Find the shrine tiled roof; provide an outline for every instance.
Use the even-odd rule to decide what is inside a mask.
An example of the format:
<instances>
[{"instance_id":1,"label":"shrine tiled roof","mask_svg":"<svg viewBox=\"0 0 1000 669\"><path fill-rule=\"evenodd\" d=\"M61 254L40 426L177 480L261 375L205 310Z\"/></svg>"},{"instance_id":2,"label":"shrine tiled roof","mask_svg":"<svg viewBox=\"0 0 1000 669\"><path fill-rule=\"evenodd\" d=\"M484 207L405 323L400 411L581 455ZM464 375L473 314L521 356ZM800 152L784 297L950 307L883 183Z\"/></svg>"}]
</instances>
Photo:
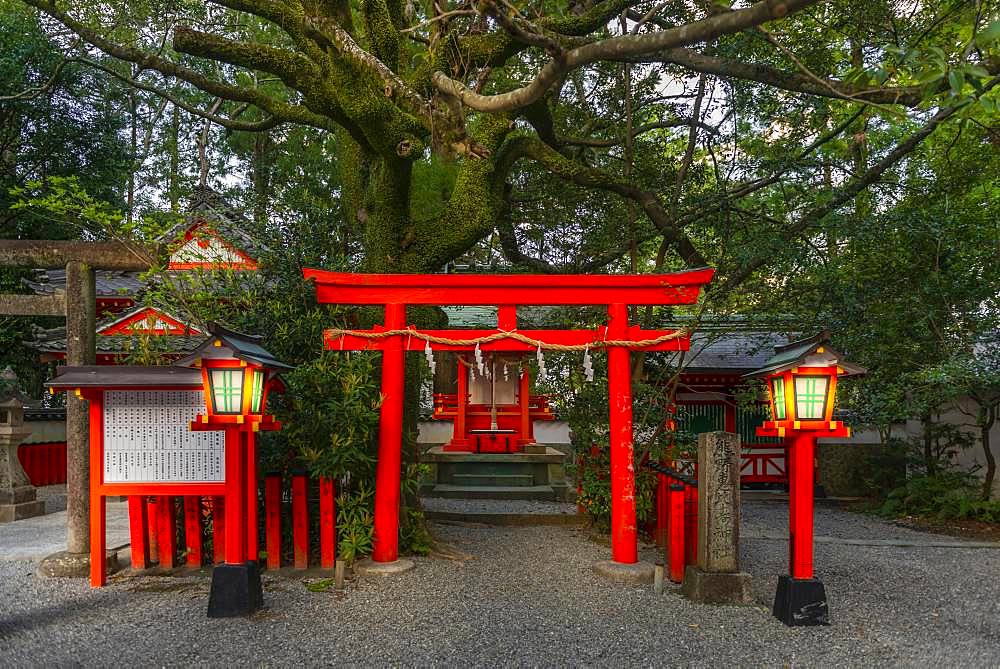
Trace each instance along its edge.
<instances>
[{"instance_id":1,"label":"shrine tiled roof","mask_svg":"<svg viewBox=\"0 0 1000 669\"><path fill-rule=\"evenodd\" d=\"M173 226L159 237L157 241L168 244L176 242L179 237L193 225L205 221L222 236L243 250L251 253L267 250L263 244L248 233L251 223L241 210L231 205L223 195L208 187L196 187L189 198L184 220Z\"/></svg>"},{"instance_id":2,"label":"shrine tiled roof","mask_svg":"<svg viewBox=\"0 0 1000 669\"><path fill-rule=\"evenodd\" d=\"M699 330L692 333L690 350L684 354L683 365L686 371L721 371L744 372L762 367L773 355L775 346L787 343L790 337L783 332L766 331L724 332L709 330Z\"/></svg>"},{"instance_id":3,"label":"shrine tiled roof","mask_svg":"<svg viewBox=\"0 0 1000 669\"><path fill-rule=\"evenodd\" d=\"M96 297L126 297L133 298L139 295L144 289L146 284L139 278L140 272L113 271L109 270L96 270L95 275ZM24 280L24 284L37 294L48 295L65 290L66 280L66 269L49 269L45 270L36 270L36 280Z\"/></svg>"},{"instance_id":4,"label":"shrine tiled roof","mask_svg":"<svg viewBox=\"0 0 1000 669\"><path fill-rule=\"evenodd\" d=\"M148 336L150 352L166 354L186 354L194 350L206 339L205 335L184 335ZM95 351L100 354L120 354L124 356L138 349L140 335L100 335L95 338ZM38 330L34 341L26 343L40 353L66 353L67 347L65 328L54 328L50 330Z\"/></svg>"}]
</instances>

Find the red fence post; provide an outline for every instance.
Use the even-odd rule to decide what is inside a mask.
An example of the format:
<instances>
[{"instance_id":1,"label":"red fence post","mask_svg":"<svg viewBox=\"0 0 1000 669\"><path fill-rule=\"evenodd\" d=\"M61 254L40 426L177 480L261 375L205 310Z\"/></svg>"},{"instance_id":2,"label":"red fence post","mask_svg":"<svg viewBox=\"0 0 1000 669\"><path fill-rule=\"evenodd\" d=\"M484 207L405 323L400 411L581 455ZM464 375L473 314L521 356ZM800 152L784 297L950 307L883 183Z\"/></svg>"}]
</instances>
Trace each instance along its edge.
<instances>
[{"instance_id":1,"label":"red fence post","mask_svg":"<svg viewBox=\"0 0 1000 669\"><path fill-rule=\"evenodd\" d=\"M376 562L395 562L398 558L398 539L399 521L403 403L404 397L404 369L405 357L401 335L387 339L383 350L381 387L382 401L380 412L378 458L376 468L376 486L374 508L374 519L372 560ZM385 304L384 328L388 330L404 328L406 323L406 304Z\"/></svg>"},{"instance_id":2,"label":"red fence post","mask_svg":"<svg viewBox=\"0 0 1000 669\"><path fill-rule=\"evenodd\" d=\"M186 566L192 568L201 568L203 551L201 516L201 498L197 496L184 496L183 501L186 550Z\"/></svg>"},{"instance_id":3,"label":"red fence post","mask_svg":"<svg viewBox=\"0 0 1000 669\"><path fill-rule=\"evenodd\" d=\"M136 495L128 496L128 508L130 536L131 568L136 569L147 569L150 562L150 554L148 542L149 528L145 497Z\"/></svg>"},{"instance_id":4,"label":"red fence post","mask_svg":"<svg viewBox=\"0 0 1000 669\"><path fill-rule=\"evenodd\" d=\"M630 354L628 349L616 346L607 349L610 414L611 531L612 560L619 563L633 564L638 561L633 443L633 432ZM609 304L608 309L609 318L606 336L610 339L626 338L628 324L628 307L624 304Z\"/></svg>"},{"instance_id":5,"label":"red fence post","mask_svg":"<svg viewBox=\"0 0 1000 669\"><path fill-rule=\"evenodd\" d=\"M267 553L267 568L272 569L278 569L281 565L281 517L282 495L282 476L277 474L269 474L265 479L265 549Z\"/></svg>"},{"instance_id":6,"label":"red fence post","mask_svg":"<svg viewBox=\"0 0 1000 669\"><path fill-rule=\"evenodd\" d=\"M684 532L685 554L685 565L697 563L698 533L698 491L697 487L689 485L684 486L685 527Z\"/></svg>"},{"instance_id":7,"label":"red fence post","mask_svg":"<svg viewBox=\"0 0 1000 669\"><path fill-rule=\"evenodd\" d=\"M213 563L218 564L224 562L225 556L225 520L226 516L225 511L225 499L221 496L215 496L211 498L212 516L213 556Z\"/></svg>"},{"instance_id":8,"label":"red fence post","mask_svg":"<svg viewBox=\"0 0 1000 669\"><path fill-rule=\"evenodd\" d=\"M322 476L319 483L320 503L320 544L321 568L331 569L335 566L336 556L336 509L334 480Z\"/></svg>"},{"instance_id":9,"label":"red fence post","mask_svg":"<svg viewBox=\"0 0 1000 669\"><path fill-rule=\"evenodd\" d=\"M303 474L294 474L292 478L292 513L294 556L294 568L299 569L304 569L308 567L309 540L308 536L307 477Z\"/></svg>"},{"instance_id":10,"label":"red fence post","mask_svg":"<svg viewBox=\"0 0 1000 669\"><path fill-rule=\"evenodd\" d=\"M669 577L672 582L679 583L683 581L685 562L684 507L684 486L677 484L671 484L668 490L668 524L669 544L668 549Z\"/></svg>"},{"instance_id":11,"label":"red fence post","mask_svg":"<svg viewBox=\"0 0 1000 669\"><path fill-rule=\"evenodd\" d=\"M175 567L176 537L174 498L169 496L159 496L157 502L157 528L159 555L159 563L162 568L171 569Z\"/></svg>"}]
</instances>

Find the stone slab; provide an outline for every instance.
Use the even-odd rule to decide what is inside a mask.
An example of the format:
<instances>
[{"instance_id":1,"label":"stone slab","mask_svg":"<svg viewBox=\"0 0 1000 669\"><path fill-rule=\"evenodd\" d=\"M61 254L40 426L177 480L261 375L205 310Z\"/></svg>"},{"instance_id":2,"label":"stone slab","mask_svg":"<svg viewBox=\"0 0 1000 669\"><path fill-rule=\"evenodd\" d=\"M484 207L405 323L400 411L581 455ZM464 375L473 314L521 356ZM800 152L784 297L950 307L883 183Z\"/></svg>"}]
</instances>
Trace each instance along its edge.
<instances>
[{"instance_id":1,"label":"stone slab","mask_svg":"<svg viewBox=\"0 0 1000 669\"><path fill-rule=\"evenodd\" d=\"M0 504L0 523L7 523L44 515L45 511L45 505L44 501L38 500L34 500L11 504Z\"/></svg>"},{"instance_id":2,"label":"stone slab","mask_svg":"<svg viewBox=\"0 0 1000 669\"><path fill-rule=\"evenodd\" d=\"M750 574L743 572L714 573L705 571L693 565L688 565L685 571L682 587L682 591L687 598L700 603L719 605L748 605L753 603Z\"/></svg>"},{"instance_id":3,"label":"stone slab","mask_svg":"<svg viewBox=\"0 0 1000 669\"><path fill-rule=\"evenodd\" d=\"M654 575L654 565L647 562L621 563L608 560L598 562L593 565L594 572L600 576L613 582L627 584L645 584L652 583Z\"/></svg>"},{"instance_id":4,"label":"stone slab","mask_svg":"<svg viewBox=\"0 0 1000 669\"><path fill-rule=\"evenodd\" d=\"M587 517L581 514L537 513L491 513L487 512L473 513L450 512L444 511L424 511L428 520L473 523L502 526L552 526L581 525L587 523Z\"/></svg>"},{"instance_id":5,"label":"stone slab","mask_svg":"<svg viewBox=\"0 0 1000 669\"><path fill-rule=\"evenodd\" d=\"M376 562L370 559L364 560L355 564L354 571L360 575L383 576L391 576L409 571L416 566L411 560L401 558L391 562Z\"/></svg>"},{"instance_id":6,"label":"stone slab","mask_svg":"<svg viewBox=\"0 0 1000 669\"><path fill-rule=\"evenodd\" d=\"M0 524L0 561L28 560L37 561L67 548L67 515L65 510L57 512L4 524ZM120 546L129 542L128 514L126 503L107 503L106 533L108 546Z\"/></svg>"}]
</instances>

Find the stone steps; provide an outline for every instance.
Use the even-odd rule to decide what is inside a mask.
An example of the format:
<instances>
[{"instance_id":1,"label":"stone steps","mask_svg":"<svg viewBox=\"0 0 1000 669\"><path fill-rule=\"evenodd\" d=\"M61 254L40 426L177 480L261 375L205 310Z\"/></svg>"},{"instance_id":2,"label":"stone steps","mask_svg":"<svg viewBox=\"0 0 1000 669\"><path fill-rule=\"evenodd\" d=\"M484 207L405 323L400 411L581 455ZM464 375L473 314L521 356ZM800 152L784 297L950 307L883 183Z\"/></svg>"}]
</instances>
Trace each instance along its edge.
<instances>
[{"instance_id":1,"label":"stone steps","mask_svg":"<svg viewBox=\"0 0 1000 669\"><path fill-rule=\"evenodd\" d=\"M535 485L534 477L531 473L523 474L475 473L461 473L453 472L451 477L457 485L474 486L486 486L529 487Z\"/></svg>"},{"instance_id":2,"label":"stone steps","mask_svg":"<svg viewBox=\"0 0 1000 669\"><path fill-rule=\"evenodd\" d=\"M473 485L436 484L422 494L428 497L439 497L455 499L485 499L508 500L535 500L554 501L563 499L553 486L549 485L515 486Z\"/></svg>"}]
</instances>

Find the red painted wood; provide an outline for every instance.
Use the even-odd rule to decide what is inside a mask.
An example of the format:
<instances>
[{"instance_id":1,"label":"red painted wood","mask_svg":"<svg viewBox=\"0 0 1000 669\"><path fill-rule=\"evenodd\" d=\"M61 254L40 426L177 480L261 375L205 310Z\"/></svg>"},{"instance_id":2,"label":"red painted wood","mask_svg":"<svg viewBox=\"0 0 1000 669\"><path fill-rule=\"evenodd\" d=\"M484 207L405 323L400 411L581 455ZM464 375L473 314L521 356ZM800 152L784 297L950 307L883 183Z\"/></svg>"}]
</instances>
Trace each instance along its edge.
<instances>
[{"instance_id":1,"label":"red painted wood","mask_svg":"<svg viewBox=\"0 0 1000 669\"><path fill-rule=\"evenodd\" d=\"M684 559L685 565L692 565L697 563L698 529L698 492L696 487L687 485L684 488L684 519L685 525L684 530L685 548Z\"/></svg>"},{"instance_id":2,"label":"red painted wood","mask_svg":"<svg viewBox=\"0 0 1000 669\"><path fill-rule=\"evenodd\" d=\"M158 496L184 496L191 495L212 496L225 492L225 483L112 483L100 485L99 489L101 493L107 496L119 496L140 495L144 494Z\"/></svg>"},{"instance_id":3,"label":"red painted wood","mask_svg":"<svg viewBox=\"0 0 1000 669\"><path fill-rule=\"evenodd\" d=\"M549 344L580 346L587 345L595 346L607 339L638 341L654 339L676 332L672 330L645 330L637 326L630 326L614 337L607 335L604 327L590 330L517 330L533 340ZM380 350L385 348L392 338L373 339L349 334L341 335L327 330L324 334L325 347L330 350ZM485 337L501 332L496 329L421 330L418 331L429 336L461 341L466 341ZM538 346L513 339L501 339L496 341L479 344L482 351L533 353ZM653 351L670 351L689 350L690 336L679 336L658 344L645 346L640 350ZM449 344L433 343L432 348L436 350L468 351L474 349L474 344ZM403 346L409 351L424 351L425 340L415 337L404 337ZM391 329L401 329L406 327L404 322L397 327L374 328L363 332L372 334Z\"/></svg>"},{"instance_id":4,"label":"red painted wood","mask_svg":"<svg viewBox=\"0 0 1000 669\"><path fill-rule=\"evenodd\" d=\"M187 496L183 498L186 553L186 566L193 568L198 568L202 567L203 549L201 515L201 498L197 496Z\"/></svg>"},{"instance_id":5,"label":"red painted wood","mask_svg":"<svg viewBox=\"0 0 1000 669\"><path fill-rule=\"evenodd\" d=\"M225 433L226 491L225 512L226 516L225 559L226 564L242 564L246 562L246 529L245 506L246 493L244 485L246 473L241 435L238 430L226 428Z\"/></svg>"},{"instance_id":6,"label":"red painted wood","mask_svg":"<svg viewBox=\"0 0 1000 669\"><path fill-rule=\"evenodd\" d=\"M668 486L668 530L669 542L667 554L668 558L668 568L669 578L672 582L679 583L683 581L685 563L684 486L677 484Z\"/></svg>"},{"instance_id":7,"label":"red painted wood","mask_svg":"<svg viewBox=\"0 0 1000 669\"><path fill-rule=\"evenodd\" d=\"M65 442L53 442L49 443L19 444L17 452L18 458L31 484L35 486L44 486L66 483L66 469L65 462L66 446Z\"/></svg>"},{"instance_id":8,"label":"red painted wood","mask_svg":"<svg viewBox=\"0 0 1000 669\"><path fill-rule=\"evenodd\" d=\"M404 357L402 336L389 337L383 350L381 390L382 400L380 412L378 458L376 468L376 488L374 504L374 521L372 559L376 562L394 562L398 557L398 541L401 464L401 451L404 390ZM406 316L406 304L394 303L385 305L384 326L390 330L403 327Z\"/></svg>"},{"instance_id":9,"label":"red painted wood","mask_svg":"<svg viewBox=\"0 0 1000 669\"><path fill-rule=\"evenodd\" d=\"M148 538L149 530L146 501L144 496L133 495L128 497L128 508L130 532L131 565L132 569L147 569L150 563L150 555Z\"/></svg>"},{"instance_id":10,"label":"red painted wood","mask_svg":"<svg viewBox=\"0 0 1000 669\"><path fill-rule=\"evenodd\" d=\"M281 475L267 475L265 479L265 549L267 553L267 559L266 564L269 569L278 569L281 565L281 531L282 479Z\"/></svg>"},{"instance_id":11,"label":"red painted wood","mask_svg":"<svg viewBox=\"0 0 1000 669\"><path fill-rule=\"evenodd\" d=\"M469 368L460 357L457 362L457 412L454 421L453 436L452 443L460 445L466 443L467 437L467 429L466 420L469 396L468 383Z\"/></svg>"},{"instance_id":12,"label":"red painted wood","mask_svg":"<svg viewBox=\"0 0 1000 669\"><path fill-rule=\"evenodd\" d=\"M258 485L256 459L256 432L242 432L245 446L246 486L246 507L247 559L256 562L259 558L258 533Z\"/></svg>"},{"instance_id":13,"label":"red painted wood","mask_svg":"<svg viewBox=\"0 0 1000 669\"><path fill-rule=\"evenodd\" d=\"M608 372L610 415L611 532L612 561L631 564L638 561L633 450L632 402L630 356L628 349L614 348L608 351ZM616 338L627 328L628 310L626 304L613 304L608 307L609 320L608 333L610 338Z\"/></svg>"},{"instance_id":14,"label":"red painted wood","mask_svg":"<svg viewBox=\"0 0 1000 669\"><path fill-rule=\"evenodd\" d=\"M334 480L323 477L319 480L320 547L321 567L328 569L334 568L336 559L336 509Z\"/></svg>"},{"instance_id":15,"label":"red painted wood","mask_svg":"<svg viewBox=\"0 0 1000 669\"><path fill-rule=\"evenodd\" d=\"M789 456L793 463L790 481L792 484L789 497L790 509L795 508L795 514L789 514L792 522L790 536L791 576L796 579L810 579L814 576L813 567L814 460L815 436L809 433L803 433L795 436L789 451Z\"/></svg>"},{"instance_id":16,"label":"red painted wood","mask_svg":"<svg viewBox=\"0 0 1000 669\"><path fill-rule=\"evenodd\" d=\"M176 519L174 498L170 496L159 496L157 503L157 528L160 568L171 569L176 566Z\"/></svg>"},{"instance_id":17,"label":"red painted wood","mask_svg":"<svg viewBox=\"0 0 1000 669\"><path fill-rule=\"evenodd\" d=\"M212 516L213 550L213 563L218 564L223 563L225 559L225 521L226 517L225 510L225 498L221 496L215 496L211 498Z\"/></svg>"},{"instance_id":18,"label":"red painted wood","mask_svg":"<svg viewBox=\"0 0 1000 669\"><path fill-rule=\"evenodd\" d=\"M106 557L106 509L105 498L99 491L103 468L91 466L90 472L90 587L101 587L105 585L107 576ZM95 393L89 397L89 456L91 462L103 463L103 393Z\"/></svg>"},{"instance_id":19,"label":"red painted wood","mask_svg":"<svg viewBox=\"0 0 1000 669\"><path fill-rule=\"evenodd\" d=\"M626 296L628 304L642 305L693 304L697 299L700 288L712 279L715 269L706 268L668 274L626 275L560 275L378 274L339 273L305 268L304 277L315 281L318 301L322 303L363 304L481 305L485 304L552 305L597 305L621 302Z\"/></svg>"},{"instance_id":20,"label":"red painted wood","mask_svg":"<svg viewBox=\"0 0 1000 669\"><path fill-rule=\"evenodd\" d=\"M111 323L98 330L96 334L101 335L131 335L140 333L160 336L165 335L181 335L186 334L201 335L200 331L179 321L171 316L155 308L148 307L126 318ZM167 327L156 327L157 322L161 322Z\"/></svg>"},{"instance_id":21,"label":"red painted wood","mask_svg":"<svg viewBox=\"0 0 1000 669\"><path fill-rule=\"evenodd\" d=\"M533 434L532 418L530 408L531 397L530 392L530 380L529 371L526 367L521 373L519 380L518 397L518 402L520 414L519 419L519 424L520 432L519 439L524 443L529 443L534 441Z\"/></svg>"},{"instance_id":22,"label":"red painted wood","mask_svg":"<svg viewBox=\"0 0 1000 669\"><path fill-rule=\"evenodd\" d=\"M144 505L146 509L147 527L147 536L149 544L149 554L150 564L159 564L158 520L157 503L157 498L149 496L140 496L145 501Z\"/></svg>"},{"instance_id":23,"label":"red painted wood","mask_svg":"<svg viewBox=\"0 0 1000 669\"><path fill-rule=\"evenodd\" d=\"M297 474L292 476L292 511L294 566L297 569L304 569L308 567L309 540L308 533L308 508L307 477L301 474Z\"/></svg>"}]
</instances>

